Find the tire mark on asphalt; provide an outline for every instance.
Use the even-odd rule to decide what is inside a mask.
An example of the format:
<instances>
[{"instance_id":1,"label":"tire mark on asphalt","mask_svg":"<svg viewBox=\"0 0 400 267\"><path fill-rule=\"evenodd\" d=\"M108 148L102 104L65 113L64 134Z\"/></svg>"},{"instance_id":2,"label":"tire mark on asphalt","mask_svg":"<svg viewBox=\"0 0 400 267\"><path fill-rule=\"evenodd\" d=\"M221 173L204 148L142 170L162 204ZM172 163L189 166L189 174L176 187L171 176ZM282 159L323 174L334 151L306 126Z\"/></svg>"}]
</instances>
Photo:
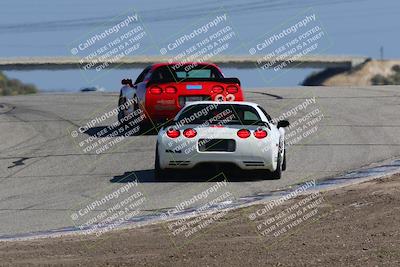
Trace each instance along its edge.
<instances>
[{"instance_id":1,"label":"tire mark on asphalt","mask_svg":"<svg viewBox=\"0 0 400 267\"><path fill-rule=\"evenodd\" d=\"M68 132L63 135L52 138L45 138L47 132L42 133L41 128L34 127L36 126L31 124L32 121L23 119L18 116L18 112L24 112L37 115L46 118L52 118L56 117L59 120L75 126L79 128L79 125L71 121L51 112L38 110L26 107L27 106L14 106L12 114L7 114L7 116L10 116L21 122L23 122L31 125L39 132L35 137L39 136L43 136L46 140L36 143L16 148L15 149L16 144L13 147L2 150L2 152L6 152L12 150L12 151L24 149L25 150L35 146L40 148L44 144L49 144L53 142L69 136ZM16 145L19 145L27 141L25 140ZM38 151L37 147L35 150ZM45 134L43 135L39 133ZM8 113L10 112L5 112Z\"/></svg>"},{"instance_id":2,"label":"tire mark on asphalt","mask_svg":"<svg viewBox=\"0 0 400 267\"><path fill-rule=\"evenodd\" d=\"M10 168L8 169L13 168L19 166L25 165L24 161L30 158L27 157L23 157L18 160L11 163L15 164L7 167Z\"/></svg>"},{"instance_id":3,"label":"tire mark on asphalt","mask_svg":"<svg viewBox=\"0 0 400 267\"><path fill-rule=\"evenodd\" d=\"M299 144L294 144L290 146L400 146L400 144L396 143L392 144L372 143L363 143L353 144L355 143L349 144L344 143L326 144L301 144L297 143Z\"/></svg>"},{"instance_id":4,"label":"tire mark on asphalt","mask_svg":"<svg viewBox=\"0 0 400 267\"><path fill-rule=\"evenodd\" d=\"M25 166L15 172L10 174L5 177L2 177L1 180L4 181L8 178L9 178L22 171L28 167L29 167L34 164L44 159L46 157L40 158L26 165L23 165Z\"/></svg>"},{"instance_id":5,"label":"tire mark on asphalt","mask_svg":"<svg viewBox=\"0 0 400 267\"><path fill-rule=\"evenodd\" d=\"M265 95L273 97L277 99L285 99L281 96L277 95L268 93L262 92L249 91L249 93L251 93Z\"/></svg>"},{"instance_id":6,"label":"tire mark on asphalt","mask_svg":"<svg viewBox=\"0 0 400 267\"><path fill-rule=\"evenodd\" d=\"M68 123L72 123L57 115L50 112L46 112L29 108L24 106L17 107L16 105L13 109L4 113L8 116L10 116L20 121L29 124L30 122L29 120L25 120L16 115L20 112L26 112L37 115L43 117L54 116L67 122ZM52 142L60 139L65 137L63 136L59 137L56 137L52 139L48 139L42 142L25 146L29 148L36 146L36 147L29 150L32 150L24 154L24 158L31 159L29 158L35 158L28 156L43 149L44 148L40 144ZM37 159L27 164L20 168L15 172L11 173L2 179L3 181L7 178L11 177L15 175L34 164L48 157L49 155L42 157L35 157ZM37 129L34 127L38 131L39 135L42 132L41 129ZM43 137L46 139L45 134ZM20 156L16 158L21 158ZM22 164L18 165L21 166Z\"/></svg>"},{"instance_id":7,"label":"tire mark on asphalt","mask_svg":"<svg viewBox=\"0 0 400 267\"><path fill-rule=\"evenodd\" d=\"M135 150L129 151L120 151L104 152L99 154L93 153L83 153L85 154L79 153L74 153L58 154L54 154L38 155L28 157L30 158L35 158L50 157L54 156L55 157L74 156L97 156L102 155L123 154L127 154L139 152L146 152L150 151L152 152L155 150L152 148L142 148L144 149L132 148ZM9 156L5 157L0 157L0 160L15 159L22 158L19 156Z\"/></svg>"},{"instance_id":8,"label":"tire mark on asphalt","mask_svg":"<svg viewBox=\"0 0 400 267\"><path fill-rule=\"evenodd\" d=\"M37 119L35 120L30 120L27 122L60 122L65 120L57 119L53 119L43 120ZM17 123L21 121L19 120L12 120L8 121L0 121L0 123ZM82 120L76 120L75 121L79 122Z\"/></svg>"},{"instance_id":9,"label":"tire mark on asphalt","mask_svg":"<svg viewBox=\"0 0 400 267\"><path fill-rule=\"evenodd\" d=\"M380 98L387 98L400 97L400 95L390 95L388 96L324 96L314 97L317 99L356 99L375 98L373 99ZM287 100L296 99L309 99L307 98L295 98L297 97L287 98L286 97L283 99Z\"/></svg>"},{"instance_id":10,"label":"tire mark on asphalt","mask_svg":"<svg viewBox=\"0 0 400 267\"><path fill-rule=\"evenodd\" d=\"M32 145L26 146L19 146L22 144L30 141L40 136L40 134L37 134L33 136L14 145L5 149L1 150L1 152L14 151L26 148Z\"/></svg>"},{"instance_id":11,"label":"tire mark on asphalt","mask_svg":"<svg viewBox=\"0 0 400 267\"><path fill-rule=\"evenodd\" d=\"M120 172L116 173L102 174L95 174L97 173L91 174L84 173L82 174L78 173L68 174L62 174L56 175L58 174L46 175L25 175L14 177L10 177L6 178L4 177L0 177L0 179L13 179L36 178L48 178L67 177L93 177L104 178L108 178L111 176L121 175L120 174Z\"/></svg>"},{"instance_id":12,"label":"tire mark on asphalt","mask_svg":"<svg viewBox=\"0 0 400 267\"><path fill-rule=\"evenodd\" d=\"M400 127L400 125L362 125L346 124L321 124L321 126L325 126L340 127L365 127L369 128L372 127L396 127ZM314 117L309 117L312 118Z\"/></svg>"},{"instance_id":13,"label":"tire mark on asphalt","mask_svg":"<svg viewBox=\"0 0 400 267\"><path fill-rule=\"evenodd\" d=\"M10 106L9 104L1 103L0 104L0 114L6 114L16 108L14 107L16 106Z\"/></svg>"}]
</instances>

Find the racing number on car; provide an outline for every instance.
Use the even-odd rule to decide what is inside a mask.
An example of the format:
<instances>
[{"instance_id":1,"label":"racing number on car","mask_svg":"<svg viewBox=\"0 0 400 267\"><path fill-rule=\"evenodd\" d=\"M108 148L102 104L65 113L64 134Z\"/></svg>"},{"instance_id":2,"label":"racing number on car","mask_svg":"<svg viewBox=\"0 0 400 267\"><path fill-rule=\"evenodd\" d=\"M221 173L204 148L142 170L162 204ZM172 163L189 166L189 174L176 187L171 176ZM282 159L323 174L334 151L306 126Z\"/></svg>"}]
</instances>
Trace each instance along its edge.
<instances>
[{"instance_id":1,"label":"racing number on car","mask_svg":"<svg viewBox=\"0 0 400 267\"><path fill-rule=\"evenodd\" d=\"M215 96L214 100L217 101L221 102L226 101L233 101L235 100L235 96L233 94L229 94L225 97L224 95L220 94L219 94Z\"/></svg>"},{"instance_id":2,"label":"racing number on car","mask_svg":"<svg viewBox=\"0 0 400 267\"><path fill-rule=\"evenodd\" d=\"M219 94L215 96L214 100L217 101L221 102L225 100L225 97L221 94Z\"/></svg>"},{"instance_id":3,"label":"racing number on car","mask_svg":"<svg viewBox=\"0 0 400 267\"><path fill-rule=\"evenodd\" d=\"M232 94L228 94L226 97L226 101L234 101L235 100L235 96Z\"/></svg>"}]
</instances>

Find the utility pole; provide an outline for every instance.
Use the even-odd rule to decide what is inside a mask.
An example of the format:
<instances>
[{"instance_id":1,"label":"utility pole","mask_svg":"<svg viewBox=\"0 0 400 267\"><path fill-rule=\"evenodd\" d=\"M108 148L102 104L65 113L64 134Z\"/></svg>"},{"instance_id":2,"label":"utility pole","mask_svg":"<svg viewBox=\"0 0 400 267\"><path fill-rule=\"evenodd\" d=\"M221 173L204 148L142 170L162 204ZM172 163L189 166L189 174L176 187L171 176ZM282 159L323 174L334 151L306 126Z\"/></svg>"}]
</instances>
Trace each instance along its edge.
<instances>
[{"instance_id":1,"label":"utility pole","mask_svg":"<svg viewBox=\"0 0 400 267\"><path fill-rule=\"evenodd\" d=\"M380 56L381 62L383 60L384 54L384 49L382 45L380 48Z\"/></svg>"}]
</instances>

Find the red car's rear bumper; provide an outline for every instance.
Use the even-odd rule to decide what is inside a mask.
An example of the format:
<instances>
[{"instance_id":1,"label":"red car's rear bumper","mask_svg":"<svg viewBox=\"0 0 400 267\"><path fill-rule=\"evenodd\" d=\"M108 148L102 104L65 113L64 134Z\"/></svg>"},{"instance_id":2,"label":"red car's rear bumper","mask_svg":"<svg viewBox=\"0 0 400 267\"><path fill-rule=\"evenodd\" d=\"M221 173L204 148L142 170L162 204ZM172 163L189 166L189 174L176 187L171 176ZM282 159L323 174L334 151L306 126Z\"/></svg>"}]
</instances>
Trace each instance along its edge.
<instances>
[{"instance_id":1,"label":"red car's rear bumper","mask_svg":"<svg viewBox=\"0 0 400 267\"><path fill-rule=\"evenodd\" d=\"M162 97L156 96L146 96L146 100L144 104L147 113L149 118L155 122L166 121L174 118L177 113L183 108L185 102L192 101L210 100L219 101L242 101L244 100L242 91L240 89L239 92L234 94L203 94L195 93L183 95L167 95Z\"/></svg>"},{"instance_id":2,"label":"red car's rear bumper","mask_svg":"<svg viewBox=\"0 0 400 267\"><path fill-rule=\"evenodd\" d=\"M145 96L142 102L148 116L148 119L155 121L164 121L173 119L178 112L182 109L186 102L206 100L217 101L243 101L244 99L242 90L240 86L240 82L236 79L223 79L219 81L187 81L150 84L146 89Z\"/></svg>"}]
</instances>

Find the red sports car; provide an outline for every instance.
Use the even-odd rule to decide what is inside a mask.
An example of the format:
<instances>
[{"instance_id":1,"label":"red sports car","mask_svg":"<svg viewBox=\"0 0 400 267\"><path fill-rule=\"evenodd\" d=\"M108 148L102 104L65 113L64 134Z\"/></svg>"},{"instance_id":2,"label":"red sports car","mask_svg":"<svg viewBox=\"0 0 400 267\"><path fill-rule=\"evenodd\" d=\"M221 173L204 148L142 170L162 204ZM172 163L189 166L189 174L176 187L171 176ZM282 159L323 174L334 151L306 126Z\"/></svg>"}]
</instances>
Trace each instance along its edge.
<instances>
[{"instance_id":1,"label":"red sports car","mask_svg":"<svg viewBox=\"0 0 400 267\"><path fill-rule=\"evenodd\" d=\"M146 115L146 120L155 123L163 122L173 118L184 105L188 102L207 100L222 101L243 101L243 93L241 88L239 79L235 78L225 78L219 67L214 64L206 63L192 63L160 63L151 65L145 68L137 78L132 87L140 105L134 105L135 109L140 108Z\"/></svg>"}]
</instances>

